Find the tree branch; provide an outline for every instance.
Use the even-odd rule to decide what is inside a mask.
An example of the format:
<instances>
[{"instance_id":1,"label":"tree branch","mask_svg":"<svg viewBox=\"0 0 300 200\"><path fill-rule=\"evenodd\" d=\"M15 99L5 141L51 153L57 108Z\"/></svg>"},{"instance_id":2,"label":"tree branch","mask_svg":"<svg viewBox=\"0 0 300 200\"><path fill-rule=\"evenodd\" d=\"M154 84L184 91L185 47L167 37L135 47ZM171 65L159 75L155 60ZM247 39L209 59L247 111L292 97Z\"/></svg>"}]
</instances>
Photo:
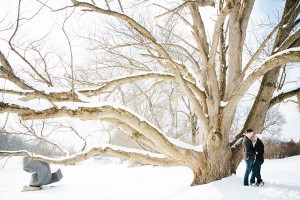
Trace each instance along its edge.
<instances>
[{"instance_id":1,"label":"tree branch","mask_svg":"<svg viewBox=\"0 0 300 200\"><path fill-rule=\"evenodd\" d=\"M136 160L145 164L161 165L166 166L174 166L179 165L174 161L166 158L161 155L139 150L140 153L137 152L137 150L132 150L132 152L123 150L119 147L115 148L114 146L110 145L111 146L95 147L85 152L83 152L70 156L59 158L52 158L33 154L27 151L0 151L0 156L23 156L28 157L33 160L38 160L46 162L50 164L59 164L68 165L84 161L90 158L95 155L99 154L104 155L102 154L107 154L116 156L128 159Z\"/></svg>"},{"instance_id":2,"label":"tree branch","mask_svg":"<svg viewBox=\"0 0 300 200\"><path fill-rule=\"evenodd\" d=\"M162 132L155 127L151 125L151 123L137 115L122 108L117 108L110 105L100 105L96 108L94 104L92 107L79 107L76 109L70 109L63 107L59 109L55 108L51 108L39 111L16 105L12 105L7 103L0 102L0 113L9 112L16 113L21 116L23 120L53 118L66 116L73 117L83 120L110 119L115 119L120 121L124 123L140 133L156 144L158 151L175 160L179 160L184 163L191 158L182 156L190 150L173 144L164 136ZM198 152L197 156L201 156L201 152ZM83 104L81 105L90 106L87 104Z\"/></svg>"},{"instance_id":3,"label":"tree branch","mask_svg":"<svg viewBox=\"0 0 300 200\"><path fill-rule=\"evenodd\" d=\"M18 11L16 27L13 33L8 42L8 43L12 50L14 52L25 62L38 77L49 86L51 85L51 83L37 71L33 65L23 56L16 50L12 44L12 41L15 36L17 32L19 27L20 17L20 12L21 8L20 6L21 0L19 0L18 9ZM14 73L12 69L8 70L12 73Z\"/></svg>"},{"instance_id":4,"label":"tree branch","mask_svg":"<svg viewBox=\"0 0 300 200\"><path fill-rule=\"evenodd\" d=\"M75 90L75 80L76 76L75 74L74 63L73 50L70 39L65 29L65 25L67 20L70 18L74 11L74 9L68 17L67 15L65 19L64 19L62 27L61 27L64 34L67 40L68 45L69 49L70 59L71 77L71 90L73 98L74 101L76 97Z\"/></svg>"},{"instance_id":5,"label":"tree branch","mask_svg":"<svg viewBox=\"0 0 300 200\"><path fill-rule=\"evenodd\" d=\"M2 64L2 68L0 65L0 75L4 78L8 79L9 80L21 88L27 90L36 90L27 84L25 82L15 75L8 61L5 57L3 53L0 50L0 63Z\"/></svg>"},{"instance_id":6,"label":"tree branch","mask_svg":"<svg viewBox=\"0 0 300 200\"><path fill-rule=\"evenodd\" d=\"M256 81L262 76L269 71L281 65L291 62L300 62L300 52L298 48L294 48L296 49L290 49L283 52L280 52L270 57L265 61L246 78L240 85L236 90L230 99L226 107L225 108L225 116L232 116L235 111L236 106L239 101L244 95L254 82Z\"/></svg>"},{"instance_id":7,"label":"tree branch","mask_svg":"<svg viewBox=\"0 0 300 200\"><path fill-rule=\"evenodd\" d=\"M230 84L231 86L226 88L225 96L226 102L238 87L243 80L243 77L240 75L242 70L242 60L243 56L242 54L245 40L247 31L246 31L248 24L251 12L253 8L254 0L246 0L242 1L236 1L233 9L230 14L229 20L229 24L228 53L228 60L227 85Z\"/></svg>"},{"instance_id":8,"label":"tree branch","mask_svg":"<svg viewBox=\"0 0 300 200\"><path fill-rule=\"evenodd\" d=\"M154 3L154 5L164 9L168 11L166 12L161 14L155 17L156 19L168 14L171 13L175 14L180 17L181 20L187 25L191 27L193 26L189 23L189 21L187 20L182 16L178 13L182 8L184 8L187 3L191 3L190 2L186 2L182 4L181 4L175 8L171 10L165 7L158 4Z\"/></svg>"},{"instance_id":9,"label":"tree branch","mask_svg":"<svg viewBox=\"0 0 300 200\"><path fill-rule=\"evenodd\" d=\"M193 24L192 29L194 37L194 38L196 41L201 58L203 63L206 64L207 60L208 60L209 48L207 40L207 37L205 32L205 28L200 14L198 9L197 5L192 3L193 4L189 4L189 8L191 12L191 14L193 18Z\"/></svg>"},{"instance_id":10,"label":"tree branch","mask_svg":"<svg viewBox=\"0 0 300 200\"><path fill-rule=\"evenodd\" d=\"M221 33L222 27L224 23L224 21L226 17L230 12L233 8L235 3L235 0L232 0L228 1L224 9L222 9L222 11L218 17L217 21L216 21L213 35L211 48L209 56L210 65L214 65L215 61L215 57L217 52L217 48L218 46L219 40Z\"/></svg>"},{"instance_id":11,"label":"tree branch","mask_svg":"<svg viewBox=\"0 0 300 200\"><path fill-rule=\"evenodd\" d=\"M80 2L75 0L71 0L73 3L75 7L82 7L91 9L93 11L103 14L116 17L125 21L136 31L141 35L148 39L150 41L154 43L156 43L156 40L149 31L134 20L126 15L115 11L102 9L92 4L84 2Z\"/></svg>"},{"instance_id":12,"label":"tree branch","mask_svg":"<svg viewBox=\"0 0 300 200\"><path fill-rule=\"evenodd\" d=\"M71 101L80 102L80 101L76 95L76 98L74 100L71 92L52 92L46 95L42 93L39 91L19 91L3 89L0 89L0 93L11 94L21 96L25 96L20 98L21 101L28 101L34 99L43 99L48 100L52 102L67 102Z\"/></svg>"},{"instance_id":13,"label":"tree branch","mask_svg":"<svg viewBox=\"0 0 300 200\"><path fill-rule=\"evenodd\" d=\"M241 75L243 78L250 67L260 54L264 49L269 40L271 39L274 34L282 24L280 24L284 21L280 21L282 22L278 24L264 40L254 54L250 59L246 65L245 66L241 74Z\"/></svg>"},{"instance_id":14,"label":"tree branch","mask_svg":"<svg viewBox=\"0 0 300 200\"><path fill-rule=\"evenodd\" d=\"M106 82L100 87L96 89L92 90L79 90L78 92L83 94L87 96L92 96L97 95L106 90L114 85L117 85L126 83L130 83L134 81L145 80L143 79L153 78L166 80L170 80L175 82L175 77L173 74L165 73L151 72L147 72L149 73L145 73L137 74L129 76L117 78ZM186 80L185 80L192 89L199 95L201 95L198 97L203 97L204 93L198 89L196 85L190 81Z\"/></svg>"},{"instance_id":15,"label":"tree branch","mask_svg":"<svg viewBox=\"0 0 300 200\"><path fill-rule=\"evenodd\" d=\"M278 49L276 52L284 50L290 47L291 47L291 46L295 41L299 40L300 36L300 28L298 28L298 30L291 34L282 44Z\"/></svg>"},{"instance_id":16,"label":"tree branch","mask_svg":"<svg viewBox=\"0 0 300 200\"><path fill-rule=\"evenodd\" d=\"M270 108L279 103L283 102L285 100L294 96L296 96L300 94L300 86L299 88L292 90L288 92L283 92L280 94L276 96L271 99L269 107L270 107Z\"/></svg>"}]
</instances>

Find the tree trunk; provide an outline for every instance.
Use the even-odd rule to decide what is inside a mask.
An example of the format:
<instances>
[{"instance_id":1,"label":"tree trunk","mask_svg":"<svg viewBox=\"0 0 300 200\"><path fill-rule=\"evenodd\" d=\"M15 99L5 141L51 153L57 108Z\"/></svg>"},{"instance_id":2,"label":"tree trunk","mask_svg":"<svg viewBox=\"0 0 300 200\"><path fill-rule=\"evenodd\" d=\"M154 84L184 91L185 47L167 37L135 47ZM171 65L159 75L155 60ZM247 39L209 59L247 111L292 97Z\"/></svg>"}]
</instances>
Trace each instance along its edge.
<instances>
[{"instance_id":1,"label":"tree trunk","mask_svg":"<svg viewBox=\"0 0 300 200\"><path fill-rule=\"evenodd\" d=\"M243 159L243 152L242 145L237 145L236 147L232 149L232 153L231 168L231 173L236 174L236 171L239 165Z\"/></svg>"},{"instance_id":2,"label":"tree trunk","mask_svg":"<svg viewBox=\"0 0 300 200\"><path fill-rule=\"evenodd\" d=\"M205 165L206 166L201 169L197 166L193 167L194 179L191 185L197 185L206 184L212 182L216 180L219 180L230 175L231 175L231 160L232 154L231 149L228 143L227 142L223 142L218 146L215 145L215 141L211 140L208 144L206 150L204 150L204 154L206 155Z\"/></svg>"}]
</instances>

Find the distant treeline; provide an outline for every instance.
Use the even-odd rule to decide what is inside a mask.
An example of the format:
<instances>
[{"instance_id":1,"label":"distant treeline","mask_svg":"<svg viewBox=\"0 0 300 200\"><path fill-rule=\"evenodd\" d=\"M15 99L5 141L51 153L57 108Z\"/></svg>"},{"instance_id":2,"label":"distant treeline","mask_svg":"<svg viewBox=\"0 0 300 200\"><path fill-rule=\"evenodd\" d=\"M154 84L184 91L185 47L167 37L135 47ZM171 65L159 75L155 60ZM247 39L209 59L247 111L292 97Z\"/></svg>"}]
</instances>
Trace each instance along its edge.
<instances>
[{"instance_id":1,"label":"distant treeline","mask_svg":"<svg viewBox=\"0 0 300 200\"><path fill-rule=\"evenodd\" d=\"M286 142L287 141L282 141L278 139L271 139L273 140L268 140L264 141L265 147L265 158L270 159L283 158L298 155L300 155L300 141L296 142L291 139L290 141Z\"/></svg>"},{"instance_id":2,"label":"distant treeline","mask_svg":"<svg viewBox=\"0 0 300 200\"><path fill-rule=\"evenodd\" d=\"M37 138L27 137L22 136L13 134L9 134L5 133L1 132L3 133L0 133L0 151L11 151L26 150L33 153L46 156L59 156L61 155L61 151L57 148L50 144Z\"/></svg>"}]
</instances>

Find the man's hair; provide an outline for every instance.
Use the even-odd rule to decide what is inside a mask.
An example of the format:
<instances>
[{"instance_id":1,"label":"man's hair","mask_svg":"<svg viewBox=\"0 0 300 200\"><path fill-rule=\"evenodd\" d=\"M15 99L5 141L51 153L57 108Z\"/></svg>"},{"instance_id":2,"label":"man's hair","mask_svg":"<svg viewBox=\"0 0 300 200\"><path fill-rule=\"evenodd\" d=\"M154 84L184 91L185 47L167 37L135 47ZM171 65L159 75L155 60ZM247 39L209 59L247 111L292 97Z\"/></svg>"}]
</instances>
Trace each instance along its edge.
<instances>
[{"instance_id":1,"label":"man's hair","mask_svg":"<svg viewBox=\"0 0 300 200\"><path fill-rule=\"evenodd\" d=\"M245 131L248 133L253 132L253 129L250 128Z\"/></svg>"}]
</instances>

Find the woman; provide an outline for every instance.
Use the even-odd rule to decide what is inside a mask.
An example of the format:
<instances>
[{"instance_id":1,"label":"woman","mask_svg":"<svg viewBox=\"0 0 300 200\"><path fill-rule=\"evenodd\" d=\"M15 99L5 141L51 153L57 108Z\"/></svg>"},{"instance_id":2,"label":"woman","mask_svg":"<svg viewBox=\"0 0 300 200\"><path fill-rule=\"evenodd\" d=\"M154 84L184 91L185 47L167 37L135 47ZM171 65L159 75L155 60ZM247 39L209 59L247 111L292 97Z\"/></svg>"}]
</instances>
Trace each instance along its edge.
<instances>
[{"instance_id":1,"label":"woman","mask_svg":"<svg viewBox=\"0 0 300 200\"><path fill-rule=\"evenodd\" d=\"M262 135L260 134L256 134L255 136L255 140L254 149L256 153L256 156L255 161L253 165L251 178L250 181L250 185L261 186L265 185L264 184L263 180L261 178L261 173L260 175L261 167L262 163L263 165L264 159L264 145L262 141ZM255 177L257 180L256 184L255 182Z\"/></svg>"}]
</instances>

